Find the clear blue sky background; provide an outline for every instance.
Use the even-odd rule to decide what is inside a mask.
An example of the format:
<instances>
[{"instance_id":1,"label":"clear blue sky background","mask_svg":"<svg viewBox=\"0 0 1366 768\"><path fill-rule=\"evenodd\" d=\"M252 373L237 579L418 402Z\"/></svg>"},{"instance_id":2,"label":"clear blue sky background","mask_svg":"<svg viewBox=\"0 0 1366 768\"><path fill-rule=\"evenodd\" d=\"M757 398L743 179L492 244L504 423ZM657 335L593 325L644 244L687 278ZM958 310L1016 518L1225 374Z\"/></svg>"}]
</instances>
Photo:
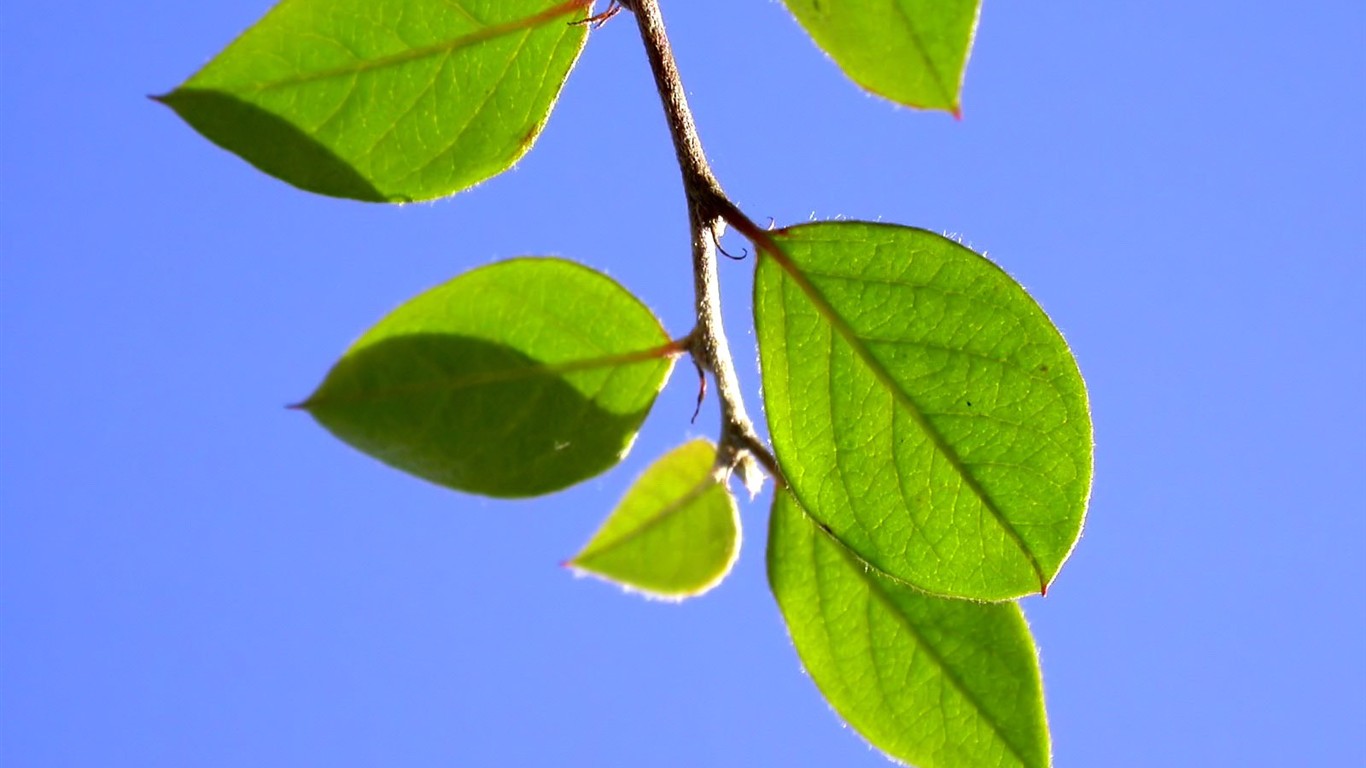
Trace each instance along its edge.
<instances>
[{"instance_id":1,"label":"clear blue sky background","mask_svg":"<svg viewBox=\"0 0 1366 768\"><path fill-rule=\"evenodd\" d=\"M766 498L742 508L748 541L733 576L710 596L679 606L649 603L559 569L649 460L692 435L714 435L714 404L690 427L694 377L680 368L624 466L559 496L513 504L452 494L399 474L351 450L284 405L308 393L352 338L405 298L476 265L520 254L564 254L603 268L650 303L677 335L691 327L685 220L672 153L630 18L595 33L541 141L515 171L449 201L395 208L316 198L259 174L142 97L176 85L268 8L268 0L132 3L9 2L0 16L0 510L0 762L7 766L884 766L831 712L800 669L762 575ZM777 3L758 0L665 0L665 12L709 153L725 186L754 219L877 218L959 234L1029 286L1069 338L1090 385L1098 443L1096 482L1085 537L1048 597L1025 602L1040 646L1058 766L1342 766L1366 764L1366 609L1363 605L1366 447L1366 13L1356 0L1293 4L1248 2L986 3L960 121L897 108L859 92L819 53ZM731 332L747 387L757 389L746 303L752 262L722 265Z\"/></svg>"}]
</instances>

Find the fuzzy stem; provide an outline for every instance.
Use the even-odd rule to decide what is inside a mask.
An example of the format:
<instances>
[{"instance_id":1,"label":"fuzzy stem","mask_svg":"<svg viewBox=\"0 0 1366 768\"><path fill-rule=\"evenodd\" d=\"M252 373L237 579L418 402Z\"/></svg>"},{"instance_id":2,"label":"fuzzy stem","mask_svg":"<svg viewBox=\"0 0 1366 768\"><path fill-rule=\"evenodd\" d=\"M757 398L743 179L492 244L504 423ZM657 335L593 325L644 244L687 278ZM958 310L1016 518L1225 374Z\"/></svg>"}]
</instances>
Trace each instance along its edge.
<instances>
[{"instance_id":1,"label":"fuzzy stem","mask_svg":"<svg viewBox=\"0 0 1366 768\"><path fill-rule=\"evenodd\" d=\"M740 469L741 479L750 485L755 460L782 486L786 484L775 457L757 434L746 409L723 326L717 261L718 243L729 218L734 218L739 209L724 194L705 156L665 30L658 0L632 0L620 3L634 14L662 103L678 161L688 205L692 247L696 316L691 352L700 367L713 375L721 412L721 433L718 442L718 465Z\"/></svg>"}]
</instances>

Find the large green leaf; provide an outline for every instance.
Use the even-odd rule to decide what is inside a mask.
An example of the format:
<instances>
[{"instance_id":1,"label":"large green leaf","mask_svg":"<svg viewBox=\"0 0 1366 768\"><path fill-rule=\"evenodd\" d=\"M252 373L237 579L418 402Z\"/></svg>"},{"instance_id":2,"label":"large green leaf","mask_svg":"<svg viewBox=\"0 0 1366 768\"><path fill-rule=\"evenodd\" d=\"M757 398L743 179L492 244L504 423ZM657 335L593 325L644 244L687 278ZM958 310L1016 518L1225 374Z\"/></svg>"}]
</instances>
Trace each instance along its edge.
<instances>
[{"instance_id":1,"label":"large green leaf","mask_svg":"<svg viewBox=\"0 0 1366 768\"><path fill-rule=\"evenodd\" d=\"M822 49L834 59L851 79L878 95L909 106L959 111L961 85L977 22L980 0L784 0L785 4Z\"/></svg>"},{"instance_id":2,"label":"large green leaf","mask_svg":"<svg viewBox=\"0 0 1366 768\"><path fill-rule=\"evenodd\" d=\"M755 311L766 410L777 458L802 505L871 565L933 593L992 600L1041 591L1058 571L1080 533L1091 480L1091 427L1084 384L1065 341L1030 296L994 264L951 240L920 229L855 222L808 224L771 233L777 251L762 250L756 276Z\"/></svg>"},{"instance_id":3,"label":"large green leaf","mask_svg":"<svg viewBox=\"0 0 1366 768\"><path fill-rule=\"evenodd\" d=\"M678 599L699 595L717 585L729 571L738 552L739 524L735 501L729 490L713 476L716 448L706 439L698 439L679 447L656 462L637 481L583 550L567 565L658 597Z\"/></svg>"},{"instance_id":4,"label":"large green leaf","mask_svg":"<svg viewBox=\"0 0 1366 768\"><path fill-rule=\"evenodd\" d=\"M585 41L587 26L567 23L586 14L593 0L284 0L179 88L159 98L209 139L265 171L303 189L337 197L394 202L431 199L457 192L505 170L525 153L539 133Z\"/></svg>"},{"instance_id":5,"label":"large green leaf","mask_svg":"<svg viewBox=\"0 0 1366 768\"><path fill-rule=\"evenodd\" d=\"M770 525L768 564L770 582L804 667L837 713L870 742L893 757L923 768L1042 768L1049 764L1049 742L1037 656L1021 610L1012 602L992 604L933 597L898 584L870 570L813 521L786 492L776 494Z\"/></svg>"},{"instance_id":6,"label":"large green leaf","mask_svg":"<svg viewBox=\"0 0 1366 768\"><path fill-rule=\"evenodd\" d=\"M558 490L609 469L624 455L668 374L677 351L651 312L614 280L576 263L557 259L522 258L496 263L470 272L405 303L356 341L302 406L341 440L399 469L455 489L501 497L527 496Z\"/></svg>"}]
</instances>

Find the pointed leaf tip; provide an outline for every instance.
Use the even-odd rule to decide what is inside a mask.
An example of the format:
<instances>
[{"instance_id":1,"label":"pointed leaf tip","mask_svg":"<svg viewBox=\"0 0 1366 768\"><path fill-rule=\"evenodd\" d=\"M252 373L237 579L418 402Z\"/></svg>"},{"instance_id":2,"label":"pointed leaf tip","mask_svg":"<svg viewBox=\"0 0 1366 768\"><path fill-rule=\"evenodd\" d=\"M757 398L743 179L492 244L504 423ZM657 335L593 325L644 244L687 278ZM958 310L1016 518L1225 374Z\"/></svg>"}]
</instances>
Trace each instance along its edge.
<instances>
[{"instance_id":1,"label":"pointed leaf tip","mask_svg":"<svg viewBox=\"0 0 1366 768\"><path fill-rule=\"evenodd\" d=\"M980 0L891 0L874 4L850 0L783 0L787 7L812 38L852 80L871 92L906 106L956 112L961 86L978 19Z\"/></svg>"},{"instance_id":2,"label":"pointed leaf tip","mask_svg":"<svg viewBox=\"0 0 1366 768\"><path fill-rule=\"evenodd\" d=\"M562 23L591 4L583 0L548 5L547 0L502 0L492 4L467 0L291 0L277 6L180 87L160 98L202 135L269 174L310 192L371 202L431 200L461 191L505 170L520 158L539 134L586 39L586 27Z\"/></svg>"}]
</instances>

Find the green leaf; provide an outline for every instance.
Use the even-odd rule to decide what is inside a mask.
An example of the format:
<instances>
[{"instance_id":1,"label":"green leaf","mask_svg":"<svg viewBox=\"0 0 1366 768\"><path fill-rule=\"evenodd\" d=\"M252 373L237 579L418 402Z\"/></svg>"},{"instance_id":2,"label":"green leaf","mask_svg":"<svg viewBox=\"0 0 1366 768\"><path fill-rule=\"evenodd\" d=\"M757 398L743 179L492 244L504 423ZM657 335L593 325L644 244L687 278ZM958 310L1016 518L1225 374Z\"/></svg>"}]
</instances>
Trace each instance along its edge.
<instances>
[{"instance_id":1,"label":"green leaf","mask_svg":"<svg viewBox=\"0 0 1366 768\"><path fill-rule=\"evenodd\" d=\"M679 447L653 464L637 481L583 550L567 565L658 597L677 599L700 595L718 584L730 570L738 551L739 524L735 501L727 488L714 475L716 448L706 439L698 439Z\"/></svg>"},{"instance_id":2,"label":"green leaf","mask_svg":"<svg viewBox=\"0 0 1366 768\"><path fill-rule=\"evenodd\" d=\"M159 98L202 134L262 170L300 188L327 195L379 202L424 200L450 195L506 170L527 151L539 133L585 41L586 26L567 23L584 16L592 0L284 0L179 88Z\"/></svg>"},{"instance_id":3,"label":"green leaf","mask_svg":"<svg viewBox=\"0 0 1366 768\"><path fill-rule=\"evenodd\" d=\"M994 600L1045 590L1078 538L1090 489L1092 437L1085 387L1066 342L1028 293L992 263L949 239L923 230L880 224L840 222L804 225L771 233L774 250L763 247L756 275L755 312L765 402L775 453L801 505L872 566L936 594Z\"/></svg>"},{"instance_id":4,"label":"green leaf","mask_svg":"<svg viewBox=\"0 0 1366 768\"><path fill-rule=\"evenodd\" d=\"M557 259L522 258L496 263L464 274L403 304L355 342L302 407L341 440L397 468L450 488L499 497L529 496L555 491L603 472L624 457L679 352L650 311L612 279L576 263Z\"/></svg>"},{"instance_id":5,"label":"green leaf","mask_svg":"<svg viewBox=\"0 0 1366 768\"><path fill-rule=\"evenodd\" d=\"M959 112L961 85L976 27L981 0L784 0L785 4L821 48L833 58L850 78L870 91L903 105Z\"/></svg>"},{"instance_id":6,"label":"green leaf","mask_svg":"<svg viewBox=\"0 0 1366 768\"><path fill-rule=\"evenodd\" d=\"M1036 652L1021 610L1012 602L990 604L933 597L897 583L869 569L806 515L788 493L777 493L772 512L768 553L769 580L803 665L836 712L871 743L894 758L924 768L972 767L1041 768L1049 764L1049 740Z\"/></svg>"}]
</instances>

